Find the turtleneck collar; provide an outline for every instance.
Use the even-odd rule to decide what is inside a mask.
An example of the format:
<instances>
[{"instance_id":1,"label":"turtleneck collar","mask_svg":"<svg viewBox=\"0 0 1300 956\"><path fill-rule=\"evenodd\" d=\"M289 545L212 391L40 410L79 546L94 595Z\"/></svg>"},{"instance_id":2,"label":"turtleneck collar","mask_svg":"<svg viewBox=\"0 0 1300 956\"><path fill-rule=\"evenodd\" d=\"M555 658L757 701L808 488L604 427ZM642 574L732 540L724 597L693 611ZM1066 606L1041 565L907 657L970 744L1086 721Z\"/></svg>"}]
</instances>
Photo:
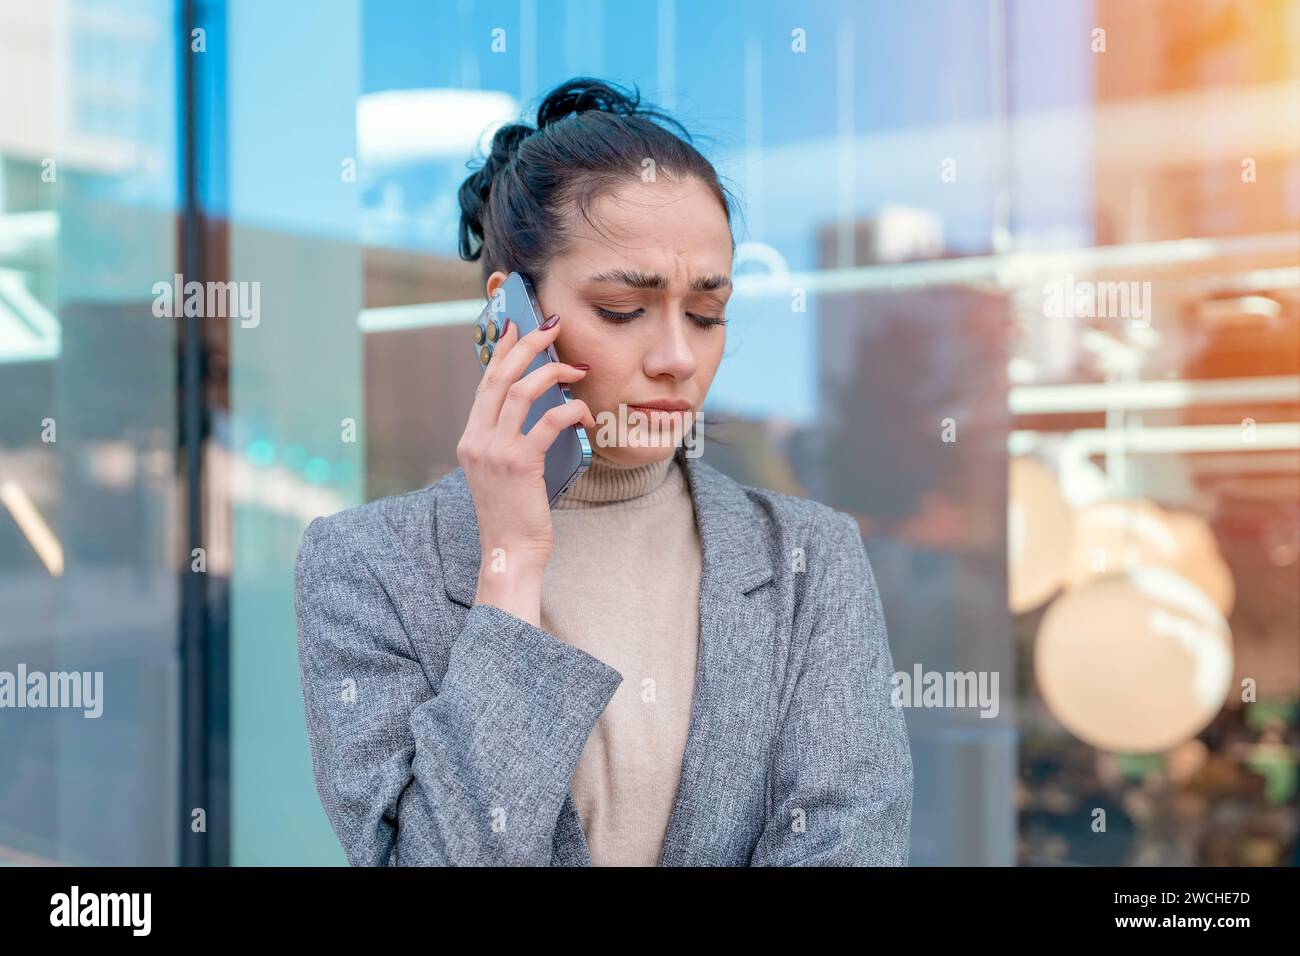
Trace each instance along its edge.
<instances>
[{"instance_id":1,"label":"turtleneck collar","mask_svg":"<svg viewBox=\"0 0 1300 956\"><path fill-rule=\"evenodd\" d=\"M554 507L558 510L578 510L594 508L637 507L648 505L684 491L686 479L673 454L659 461L636 465L628 465L615 462L594 452L592 463L579 479Z\"/></svg>"}]
</instances>

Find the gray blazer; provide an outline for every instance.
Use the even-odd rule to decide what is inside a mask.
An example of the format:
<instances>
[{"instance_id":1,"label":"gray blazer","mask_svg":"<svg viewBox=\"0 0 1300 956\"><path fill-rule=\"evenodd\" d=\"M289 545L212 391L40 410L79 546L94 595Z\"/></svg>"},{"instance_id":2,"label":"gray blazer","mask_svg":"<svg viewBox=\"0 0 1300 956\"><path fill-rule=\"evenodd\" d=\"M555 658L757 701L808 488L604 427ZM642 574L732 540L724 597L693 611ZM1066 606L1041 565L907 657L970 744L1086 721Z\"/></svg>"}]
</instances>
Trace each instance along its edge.
<instances>
[{"instance_id":1,"label":"gray blazer","mask_svg":"<svg viewBox=\"0 0 1300 956\"><path fill-rule=\"evenodd\" d=\"M327 815L352 865L591 865L569 784L580 752L623 675L595 657L492 605L474 605L480 550L476 514L462 468L429 487L312 520L297 556L295 596L302 684L315 783ZM901 865L907 862L913 777L903 712L890 704L892 660L877 589L854 518L819 503L740 484L679 448L703 541L698 670L682 770L659 865Z\"/></svg>"}]
</instances>

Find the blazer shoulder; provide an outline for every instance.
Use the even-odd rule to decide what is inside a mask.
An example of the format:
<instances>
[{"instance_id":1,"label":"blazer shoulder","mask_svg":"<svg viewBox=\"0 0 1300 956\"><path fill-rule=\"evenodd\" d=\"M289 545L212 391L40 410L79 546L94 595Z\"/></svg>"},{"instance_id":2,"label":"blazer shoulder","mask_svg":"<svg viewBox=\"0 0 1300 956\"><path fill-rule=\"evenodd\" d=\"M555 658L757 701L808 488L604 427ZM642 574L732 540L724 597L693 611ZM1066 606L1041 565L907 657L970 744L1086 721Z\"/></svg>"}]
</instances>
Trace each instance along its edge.
<instances>
[{"instance_id":1,"label":"blazer shoulder","mask_svg":"<svg viewBox=\"0 0 1300 956\"><path fill-rule=\"evenodd\" d=\"M785 588L795 611L805 603L812 578L823 579L828 574L860 577L865 575L865 551L857 520L850 514L813 499L740 482L707 465L695 468L703 480L706 502L724 517L713 525L737 536L736 548L752 549L756 556L750 560L770 569L780 588ZM812 574L799 573L805 569L816 572Z\"/></svg>"},{"instance_id":2,"label":"blazer shoulder","mask_svg":"<svg viewBox=\"0 0 1300 956\"><path fill-rule=\"evenodd\" d=\"M829 538L839 543L847 530L859 533L857 520L851 515L816 500L756 486L740 485L745 495L767 525L771 536L782 539L798 538L802 540Z\"/></svg>"},{"instance_id":3,"label":"blazer shoulder","mask_svg":"<svg viewBox=\"0 0 1300 956\"><path fill-rule=\"evenodd\" d=\"M883 620L876 583L857 519L851 514L815 500L752 486L742 486L756 513L761 514L768 529L767 536L775 577L789 596L791 616L794 621L839 613L845 593L867 595L870 614Z\"/></svg>"},{"instance_id":4,"label":"blazer shoulder","mask_svg":"<svg viewBox=\"0 0 1300 956\"><path fill-rule=\"evenodd\" d=\"M425 541L431 525L434 501L443 482L346 508L330 515L314 518L305 529L299 546L298 563L303 564L326 552L336 557L342 554L378 556L389 554L396 549L406 549Z\"/></svg>"}]
</instances>

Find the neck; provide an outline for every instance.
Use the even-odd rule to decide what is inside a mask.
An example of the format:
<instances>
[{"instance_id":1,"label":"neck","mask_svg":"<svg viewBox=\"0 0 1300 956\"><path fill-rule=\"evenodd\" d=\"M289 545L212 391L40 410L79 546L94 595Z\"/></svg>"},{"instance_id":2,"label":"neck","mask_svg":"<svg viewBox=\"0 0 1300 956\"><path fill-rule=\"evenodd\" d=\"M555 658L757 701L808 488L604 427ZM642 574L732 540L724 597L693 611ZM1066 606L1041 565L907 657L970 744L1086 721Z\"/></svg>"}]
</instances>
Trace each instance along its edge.
<instances>
[{"instance_id":1,"label":"neck","mask_svg":"<svg viewBox=\"0 0 1300 956\"><path fill-rule=\"evenodd\" d=\"M684 484L684 478L672 455L659 460L641 464L629 465L613 461L593 452L593 459L589 468L557 504L555 508L570 510L596 507L631 506L651 503L678 492Z\"/></svg>"}]
</instances>

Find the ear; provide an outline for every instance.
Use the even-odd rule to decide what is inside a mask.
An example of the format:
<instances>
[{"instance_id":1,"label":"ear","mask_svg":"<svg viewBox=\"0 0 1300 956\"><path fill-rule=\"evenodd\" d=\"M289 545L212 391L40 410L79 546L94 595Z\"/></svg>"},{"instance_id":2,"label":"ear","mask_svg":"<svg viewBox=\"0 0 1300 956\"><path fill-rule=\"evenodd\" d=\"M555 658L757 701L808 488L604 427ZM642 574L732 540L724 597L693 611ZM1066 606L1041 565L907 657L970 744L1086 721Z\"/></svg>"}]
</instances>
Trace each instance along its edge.
<instances>
[{"instance_id":1,"label":"ear","mask_svg":"<svg viewBox=\"0 0 1300 956\"><path fill-rule=\"evenodd\" d=\"M490 299L506 280L509 274L498 270L493 272L488 278L486 288L487 293L486 297Z\"/></svg>"}]
</instances>

